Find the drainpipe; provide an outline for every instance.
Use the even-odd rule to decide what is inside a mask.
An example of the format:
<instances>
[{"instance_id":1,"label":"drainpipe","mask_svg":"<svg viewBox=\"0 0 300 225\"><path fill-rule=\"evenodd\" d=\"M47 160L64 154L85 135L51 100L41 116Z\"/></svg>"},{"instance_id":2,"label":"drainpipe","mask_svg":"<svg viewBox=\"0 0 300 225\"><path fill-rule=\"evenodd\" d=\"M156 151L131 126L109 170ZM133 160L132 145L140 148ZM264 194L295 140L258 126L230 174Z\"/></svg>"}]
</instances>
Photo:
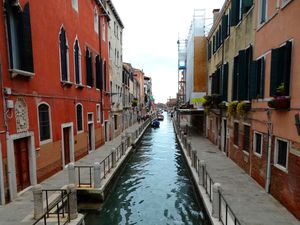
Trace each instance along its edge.
<instances>
[{"instance_id":1,"label":"drainpipe","mask_svg":"<svg viewBox=\"0 0 300 225\"><path fill-rule=\"evenodd\" d=\"M267 112L268 122L267 120L268 132L268 143L267 160L267 166L265 187L265 191L268 193L270 192L271 174L271 159L272 141L272 124L271 117L272 113L270 109L268 109Z\"/></svg>"}]
</instances>

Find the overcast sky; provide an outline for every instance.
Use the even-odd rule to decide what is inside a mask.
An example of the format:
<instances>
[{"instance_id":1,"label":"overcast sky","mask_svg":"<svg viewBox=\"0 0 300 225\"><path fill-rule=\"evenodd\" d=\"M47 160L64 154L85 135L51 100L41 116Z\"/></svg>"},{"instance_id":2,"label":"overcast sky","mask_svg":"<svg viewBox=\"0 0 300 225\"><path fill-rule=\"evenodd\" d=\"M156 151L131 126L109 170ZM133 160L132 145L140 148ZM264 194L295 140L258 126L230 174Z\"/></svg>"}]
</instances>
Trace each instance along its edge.
<instances>
[{"instance_id":1,"label":"overcast sky","mask_svg":"<svg viewBox=\"0 0 300 225\"><path fill-rule=\"evenodd\" d=\"M212 10L215 8L221 8L225 0L150 0L112 0L125 27L123 31L123 61L131 63L134 68L143 69L146 76L151 76L153 83L152 89L156 104L159 102L165 103L169 97L175 98L178 86L178 72L177 68L178 60L178 49L177 42L178 38L183 39L187 38L188 33L195 9L206 9L206 31L212 22Z\"/></svg>"}]
</instances>

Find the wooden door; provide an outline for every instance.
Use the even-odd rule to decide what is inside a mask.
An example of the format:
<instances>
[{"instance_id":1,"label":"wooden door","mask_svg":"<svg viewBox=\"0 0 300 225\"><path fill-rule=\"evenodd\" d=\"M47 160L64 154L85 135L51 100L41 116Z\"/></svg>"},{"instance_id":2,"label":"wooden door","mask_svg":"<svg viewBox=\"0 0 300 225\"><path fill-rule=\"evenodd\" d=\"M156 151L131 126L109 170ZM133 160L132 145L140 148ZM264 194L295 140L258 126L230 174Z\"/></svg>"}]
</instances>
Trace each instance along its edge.
<instances>
[{"instance_id":1,"label":"wooden door","mask_svg":"<svg viewBox=\"0 0 300 225\"><path fill-rule=\"evenodd\" d=\"M69 162L70 164L70 128L68 127L69 128L64 128L63 130L64 146L64 160L66 166Z\"/></svg>"},{"instance_id":2,"label":"wooden door","mask_svg":"<svg viewBox=\"0 0 300 225\"><path fill-rule=\"evenodd\" d=\"M21 191L27 187L30 186L30 181L29 162L29 155L28 142L28 138L21 138L23 139L18 139L14 141L14 148L15 162L16 176L17 192Z\"/></svg>"},{"instance_id":3,"label":"wooden door","mask_svg":"<svg viewBox=\"0 0 300 225\"><path fill-rule=\"evenodd\" d=\"M93 124L88 124L88 150L91 151L92 149L92 130Z\"/></svg>"}]
</instances>

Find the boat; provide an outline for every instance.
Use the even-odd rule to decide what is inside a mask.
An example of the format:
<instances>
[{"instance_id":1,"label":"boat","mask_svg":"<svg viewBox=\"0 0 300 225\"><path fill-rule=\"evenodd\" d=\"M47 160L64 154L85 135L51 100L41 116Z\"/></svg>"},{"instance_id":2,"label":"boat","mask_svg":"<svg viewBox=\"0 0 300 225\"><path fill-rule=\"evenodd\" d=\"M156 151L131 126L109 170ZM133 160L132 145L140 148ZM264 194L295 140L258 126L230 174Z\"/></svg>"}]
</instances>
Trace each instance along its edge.
<instances>
[{"instance_id":1,"label":"boat","mask_svg":"<svg viewBox=\"0 0 300 225\"><path fill-rule=\"evenodd\" d=\"M158 114L157 116L157 120L161 120L160 121L164 120L164 116L162 114Z\"/></svg>"},{"instance_id":2,"label":"boat","mask_svg":"<svg viewBox=\"0 0 300 225\"><path fill-rule=\"evenodd\" d=\"M151 123L151 127L156 128L158 128L160 126L160 122L156 119L154 119Z\"/></svg>"}]
</instances>

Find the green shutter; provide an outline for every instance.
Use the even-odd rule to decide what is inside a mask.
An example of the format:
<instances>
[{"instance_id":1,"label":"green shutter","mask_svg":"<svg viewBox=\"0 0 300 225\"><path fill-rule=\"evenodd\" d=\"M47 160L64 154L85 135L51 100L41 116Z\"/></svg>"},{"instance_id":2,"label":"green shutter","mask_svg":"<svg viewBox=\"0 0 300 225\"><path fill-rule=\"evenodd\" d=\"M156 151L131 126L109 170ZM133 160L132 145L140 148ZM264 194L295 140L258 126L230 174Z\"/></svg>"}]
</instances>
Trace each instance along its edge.
<instances>
[{"instance_id":1,"label":"green shutter","mask_svg":"<svg viewBox=\"0 0 300 225\"><path fill-rule=\"evenodd\" d=\"M246 100L247 90L245 79L247 79L247 75L246 74L247 70L246 65L247 67L246 56L246 50L240 50L239 52L239 56L238 75L238 100Z\"/></svg>"},{"instance_id":2,"label":"green shutter","mask_svg":"<svg viewBox=\"0 0 300 225\"><path fill-rule=\"evenodd\" d=\"M258 70L257 72L258 65L258 61L253 61L251 62L250 71L250 85L249 83L250 91L250 99L254 99L257 98L258 86Z\"/></svg>"},{"instance_id":3,"label":"green shutter","mask_svg":"<svg viewBox=\"0 0 300 225\"><path fill-rule=\"evenodd\" d=\"M228 90L228 69L229 69L228 67L228 63L227 63L223 65L223 69L222 84L222 101L227 101L227 100L228 94L227 96Z\"/></svg>"},{"instance_id":4,"label":"green shutter","mask_svg":"<svg viewBox=\"0 0 300 225\"><path fill-rule=\"evenodd\" d=\"M232 91L232 100L238 100L238 95L237 97L238 89L238 66L239 62L238 64L239 59L237 55L234 59L233 72L233 76L232 74L233 78Z\"/></svg>"},{"instance_id":5,"label":"green shutter","mask_svg":"<svg viewBox=\"0 0 300 225\"><path fill-rule=\"evenodd\" d=\"M288 41L285 46L284 56L283 61L283 81L285 85L285 95L288 96L289 96L290 82L291 64L291 60L292 42L290 41Z\"/></svg>"},{"instance_id":6,"label":"green shutter","mask_svg":"<svg viewBox=\"0 0 300 225\"><path fill-rule=\"evenodd\" d=\"M250 8L251 8L253 4L253 0L242 0L242 11L243 13L247 13Z\"/></svg>"},{"instance_id":7,"label":"green shutter","mask_svg":"<svg viewBox=\"0 0 300 225\"><path fill-rule=\"evenodd\" d=\"M241 1L237 0L232 0L231 3L231 23L230 21L231 26L236 26L238 24L239 20L239 2Z\"/></svg>"},{"instance_id":8,"label":"green shutter","mask_svg":"<svg viewBox=\"0 0 300 225\"><path fill-rule=\"evenodd\" d=\"M264 98L264 93L265 77L265 60L263 56L259 61L259 63L260 67L258 72L259 76L258 79L259 77L259 90L258 95L262 98Z\"/></svg>"},{"instance_id":9,"label":"green shutter","mask_svg":"<svg viewBox=\"0 0 300 225\"><path fill-rule=\"evenodd\" d=\"M279 78L281 70L280 67L281 62L280 59L280 55L281 51L280 48L276 48L278 49L272 49L271 56L271 70L270 87L270 96L275 96L276 94L276 90L279 84L280 84L280 80Z\"/></svg>"},{"instance_id":10,"label":"green shutter","mask_svg":"<svg viewBox=\"0 0 300 225\"><path fill-rule=\"evenodd\" d=\"M24 7L23 13L21 15L21 24L22 34L20 38L21 38L21 66L22 70L28 71L30 72L34 72L33 57L32 42L31 31L30 14L30 10L29 3L27 3Z\"/></svg>"}]
</instances>

